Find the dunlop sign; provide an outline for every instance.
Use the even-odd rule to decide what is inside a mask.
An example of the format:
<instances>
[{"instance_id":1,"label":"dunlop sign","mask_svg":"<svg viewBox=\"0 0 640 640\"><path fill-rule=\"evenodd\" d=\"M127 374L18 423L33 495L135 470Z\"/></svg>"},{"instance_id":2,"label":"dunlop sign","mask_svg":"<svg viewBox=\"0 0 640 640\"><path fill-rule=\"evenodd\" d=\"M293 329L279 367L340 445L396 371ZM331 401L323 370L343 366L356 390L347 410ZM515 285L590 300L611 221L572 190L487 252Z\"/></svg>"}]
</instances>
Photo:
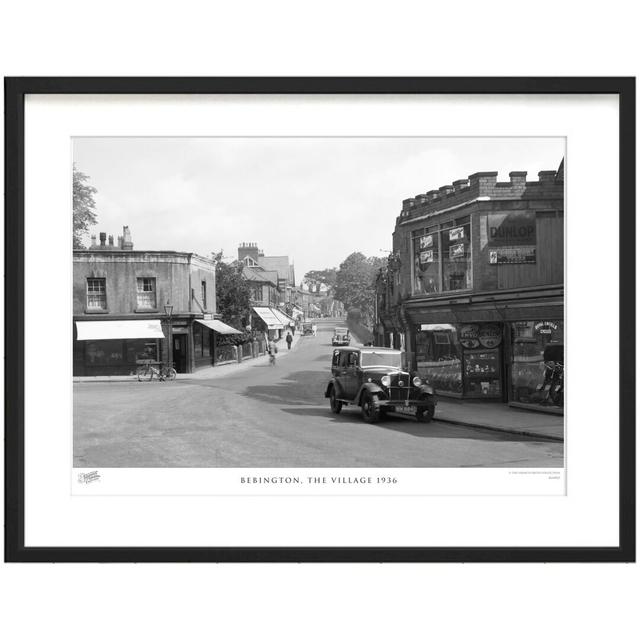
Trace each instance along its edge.
<instances>
[{"instance_id":1,"label":"dunlop sign","mask_svg":"<svg viewBox=\"0 0 640 640\"><path fill-rule=\"evenodd\" d=\"M536 217L535 212L531 211L491 214L487 215L487 245L492 248L501 247L511 247L536 246Z\"/></svg>"}]
</instances>

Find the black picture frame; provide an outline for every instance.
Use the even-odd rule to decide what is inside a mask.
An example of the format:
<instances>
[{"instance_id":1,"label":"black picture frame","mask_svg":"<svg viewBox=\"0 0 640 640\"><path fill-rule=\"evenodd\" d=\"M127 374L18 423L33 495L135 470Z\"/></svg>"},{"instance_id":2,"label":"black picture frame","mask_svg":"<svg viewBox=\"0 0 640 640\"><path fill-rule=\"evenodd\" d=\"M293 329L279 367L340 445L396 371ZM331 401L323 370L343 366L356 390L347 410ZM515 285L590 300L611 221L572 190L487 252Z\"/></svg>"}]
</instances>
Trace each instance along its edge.
<instances>
[{"instance_id":1,"label":"black picture frame","mask_svg":"<svg viewBox=\"0 0 640 640\"><path fill-rule=\"evenodd\" d=\"M627 77L307 77L18 77L5 80L5 562L26 562L631 562L635 561L635 190L635 78ZM25 501L24 432L24 303L25 97L30 94L474 94L615 94L619 97L620 281L620 349L619 483L619 545L610 547L215 547L26 547L24 536Z\"/></svg>"}]
</instances>

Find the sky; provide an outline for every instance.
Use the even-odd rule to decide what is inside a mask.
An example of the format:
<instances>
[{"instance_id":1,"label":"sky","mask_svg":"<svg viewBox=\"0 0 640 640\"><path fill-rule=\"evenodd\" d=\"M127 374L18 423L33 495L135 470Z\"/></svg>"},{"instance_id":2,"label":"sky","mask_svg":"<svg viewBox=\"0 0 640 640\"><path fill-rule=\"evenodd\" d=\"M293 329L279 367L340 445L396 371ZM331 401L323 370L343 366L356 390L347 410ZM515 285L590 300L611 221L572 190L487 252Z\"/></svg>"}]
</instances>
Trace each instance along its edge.
<instances>
[{"instance_id":1,"label":"sky","mask_svg":"<svg viewBox=\"0 0 640 640\"><path fill-rule=\"evenodd\" d=\"M309 270L337 267L353 251L380 258L390 252L395 221L404 199L447 185L478 171L498 171L498 181L509 181L509 171L528 171L527 180L537 180L537 171L557 169L565 153L565 138L220 138L74 138L73 159L77 169L91 177L89 181L97 190L95 197L98 222L90 234L122 235L122 226L129 225L135 249L191 251L207 257L221 249L228 260L235 259L240 242L255 242L266 255L287 255L294 265L297 284Z\"/></svg>"}]
</instances>

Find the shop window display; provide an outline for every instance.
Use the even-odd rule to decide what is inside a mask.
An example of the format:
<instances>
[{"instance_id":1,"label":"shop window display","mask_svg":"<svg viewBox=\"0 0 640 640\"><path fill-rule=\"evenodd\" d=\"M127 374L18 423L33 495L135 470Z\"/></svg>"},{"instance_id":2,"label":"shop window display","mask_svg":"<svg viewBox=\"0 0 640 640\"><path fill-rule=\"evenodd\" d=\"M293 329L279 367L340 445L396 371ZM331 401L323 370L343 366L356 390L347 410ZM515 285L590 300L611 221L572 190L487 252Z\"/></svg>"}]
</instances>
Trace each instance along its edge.
<instances>
[{"instance_id":1,"label":"shop window display","mask_svg":"<svg viewBox=\"0 0 640 640\"><path fill-rule=\"evenodd\" d=\"M414 257L414 293L439 293L440 287L439 232L433 232L415 237L413 241Z\"/></svg>"},{"instance_id":2,"label":"shop window display","mask_svg":"<svg viewBox=\"0 0 640 640\"><path fill-rule=\"evenodd\" d=\"M442 256L442 291L462 290L471 288L471 258L470 223L458 224L454 227L441 232Z\"/></svg>"},{"instance_id":3,"label":"shop window display","mask_svg":"<svg viewBox=\"0 0 640 640\"><path fill-rule=\"evenodd\" d=\"M418 373L421 377L428 379L436 391L457 394L462 394L462 349L458 336L458 332L455 326L450 324L440 325L420 325L416 334L415 343L416 365Z\"/></svg>"},{"instance_id":4,"label":"shop window display","mask_svg":"<svg viewBox=\"0 0 640 640\"><path fill-rule=\"evenodd\" d=\"M562 408L564 401L564 340L563 336L564 326L562 321L537 320L512 323L512 365L511 369L512 401L522 403Z\"/></svg>"},{"instance_id":5,"label":"shop window display","mask_svg":"<svg viewBox=\"0 0 640 640\"><path fill-rule=\"evenodd\" d=\"M417 230L413 234L414 277L413 288L413 294L430 294L448 291L464 290L472 288L471 233L470 220L468 216L457 220L443 223L439 230L434 228Z\"/></svg>"}]
</instances>

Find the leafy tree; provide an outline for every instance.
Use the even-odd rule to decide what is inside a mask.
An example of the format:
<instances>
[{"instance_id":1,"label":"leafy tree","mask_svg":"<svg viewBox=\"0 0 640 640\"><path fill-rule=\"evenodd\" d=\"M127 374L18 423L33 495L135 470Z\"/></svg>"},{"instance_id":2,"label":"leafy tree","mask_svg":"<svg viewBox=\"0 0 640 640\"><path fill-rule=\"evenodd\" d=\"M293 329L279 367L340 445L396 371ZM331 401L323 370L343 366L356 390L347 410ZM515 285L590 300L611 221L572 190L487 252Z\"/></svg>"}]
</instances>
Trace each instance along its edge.
<instances>
[{"instance_id":1,"label":"leafy tree","mask_svg":"<svg viewBox=\"0 0 640 640\"><path fill-rule=\"evenodd\" d=\"M365 322L371 322L374 316L375 296L375 281L378 271L383 265L383 259L375 257L365 257L361 252L354 252L342 262L337 272L334 297L343 303L347 309L358 309Z\"/></svg>"},{"instance_id":2,"label":"leafy tree","mask_svg":"<svg viewBox=\"0 0 640 640\"><path fill-rule=\"evenodd\" d=\"M335 288L337 273L337 269L335 268L329 268L322 270L313 270L306 273L303 280L309 285L312 291L319 292L320 288L320 285L325 285L330 292Z\"/></svg>"},{"instance_id":3,"label":"leafy tree","mask_svg":"<svg viewBox=\"0 0 640 640\"><path fill-rule=\"evenodd\" d=\"M222 316L224 322L239 329L243 328L243 320L248 317L250 310L251 289L249 283L242 277L242 265L236 261L230 264L223 262L223 251L211 254L216 265L215 269L216 279L216 304L217 310Z\"/></svg>"},{"instance_id":4,"label":"leafy tree","mask_svg":"<svg viewBox=\"0 0 640 640\"><path fill-rule=\"evenodd\" d=\"M89 227L97 223L97 216L95 210L95 206L94 194L97 193L97 189L88 183L89 176L77 170L74 162L73 169L73 249L80 249L84 248L82 240L82 236L88 232Z\"/></svg>"}]
</instances>

